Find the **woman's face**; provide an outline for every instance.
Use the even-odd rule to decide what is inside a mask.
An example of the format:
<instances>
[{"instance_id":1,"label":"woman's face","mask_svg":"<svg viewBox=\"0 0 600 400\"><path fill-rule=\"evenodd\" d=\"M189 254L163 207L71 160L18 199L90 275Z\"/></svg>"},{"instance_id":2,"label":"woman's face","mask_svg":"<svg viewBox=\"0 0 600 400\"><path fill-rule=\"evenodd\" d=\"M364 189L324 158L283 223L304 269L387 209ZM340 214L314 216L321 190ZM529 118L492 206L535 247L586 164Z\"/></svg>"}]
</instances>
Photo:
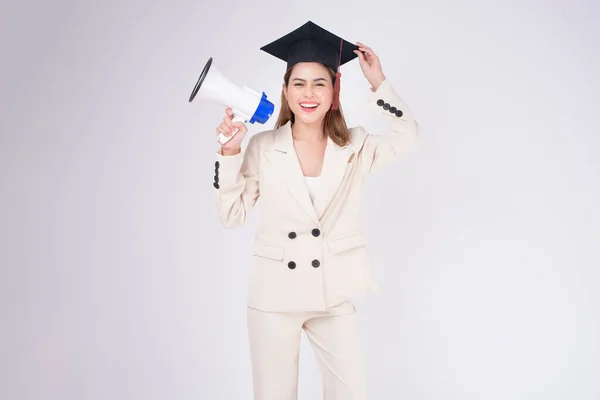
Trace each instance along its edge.
<instances>
[{"instance_id":1,"label":"woman's face","mask_svg":"<svg viewBox=\"0 0 600 400\"><path fill-rule=\"evenodd\" d=\"M295 121L299 120L307 124L313 124L317 122L321 122L333 103L333 86L331 77L327 68L321 64L316 62L302 62L294 65L287 88L283 84L283 90L289 105L295 116Z\"/></svg>"}]
</instances>

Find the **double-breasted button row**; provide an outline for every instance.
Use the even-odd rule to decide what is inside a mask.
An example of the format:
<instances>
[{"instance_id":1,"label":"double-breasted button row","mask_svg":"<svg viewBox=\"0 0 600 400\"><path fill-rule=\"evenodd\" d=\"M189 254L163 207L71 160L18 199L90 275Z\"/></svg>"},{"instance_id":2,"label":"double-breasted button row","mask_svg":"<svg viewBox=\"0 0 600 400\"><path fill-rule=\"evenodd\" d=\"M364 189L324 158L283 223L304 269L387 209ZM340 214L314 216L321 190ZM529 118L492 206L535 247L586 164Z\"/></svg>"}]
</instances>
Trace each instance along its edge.
<instances>
[{"instance_id":1,"label":"double-breasted button row","mask_svg":"<svg viewBox=\"0 0 600 400\"><path fill-rule=\"evenodd\" d=\"M312 230L311 233L314 237L319 237L321 233L319 229L316 228ZM288 233L288 238L293 239L295 239L297 236L296 232L292 232L294 231Z\"/></svg>"},{"instance_id":2,"label":"double-breasted button row","mask_svg":"<svg viewBox=\"0 0 600 400\"><path fill-rule=\"evenodd\" d=\"M215 173L213 186L217 189L219 189L219 168L220 164L219 161L216 161L215 164Z\"/></svg>"},{"instance_id":3,"label":"double-breasted button row","mask_svg":"<svg viewBox=\"0 0 600 400\"><path fill-rule=\"evenodd\" d=\"M320 261L316 259L314 259L311 263L311 264L314 268L318 268L320 265ZM293 261L289 261L288 264L288 268L291 269L295 269L296 267L296 263Z\"/></svg>"},{"instance_id":4,"label":"double-breasted button row","mask_svg":"<svg viewBox=\"0 0 600 400\"><path fill-rule=\"evenodd\" d=\"M386 102L382 99L377 100L377 105L390 112L400 118L403 114L403 112L395 107Z\"/></svg>"},{"instance_id":5,"label":"double-breasted button row","mask_svg":"<svg viewBox=\"0 0 600 400\"><path fill-rule=\"evenodd\" d=\"M316 228L311 231L312 236L317 237L321 236L321 231ZM314 259L311 263L311 264L314 268L318 268L320 265L320 261L316 259ZM288 264L288 268L291 269L295 269L297 265L294 261L289 261ZM297 238L297 233L292 231L288 233L288 238L293 239Z\"/></svg>"}]
</instances>

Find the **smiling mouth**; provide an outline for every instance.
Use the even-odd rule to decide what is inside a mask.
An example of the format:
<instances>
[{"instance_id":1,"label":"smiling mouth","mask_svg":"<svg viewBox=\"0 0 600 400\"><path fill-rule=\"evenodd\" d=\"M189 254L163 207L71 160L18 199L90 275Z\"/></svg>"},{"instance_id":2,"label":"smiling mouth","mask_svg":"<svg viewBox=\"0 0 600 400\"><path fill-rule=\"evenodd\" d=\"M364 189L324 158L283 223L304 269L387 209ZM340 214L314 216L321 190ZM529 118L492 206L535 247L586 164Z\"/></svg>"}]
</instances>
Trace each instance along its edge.
<instances>
[{"instance_id":1,"label":"smiling mouth","mask_svg":"<svg viewBox=\"0 0 600 400\"><path fill-rule=\"evenodd\" d=\"M305 111L308 112L314 111L319 105L318 103L300 103L301 108Z\"/></svg>"}]
</instances>

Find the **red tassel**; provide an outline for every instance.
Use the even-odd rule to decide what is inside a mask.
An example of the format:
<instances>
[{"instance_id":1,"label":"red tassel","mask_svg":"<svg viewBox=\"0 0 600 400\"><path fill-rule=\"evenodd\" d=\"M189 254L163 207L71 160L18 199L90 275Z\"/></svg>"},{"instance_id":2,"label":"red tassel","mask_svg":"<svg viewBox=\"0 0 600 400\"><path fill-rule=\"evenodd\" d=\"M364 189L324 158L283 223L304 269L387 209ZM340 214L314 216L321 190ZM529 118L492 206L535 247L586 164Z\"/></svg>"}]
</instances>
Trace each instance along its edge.
<instances>
[{"instance_id":1,"label":"red tassel","mask_svg":"<svg viewBox=\"0 0 600 400\"><path fill-rule=\"evenodd\" d=\"M338 66L336 74L336 77L334 85L334 98L332 108L334 110L338 110L339 106L340 86L341 74L340 70L343 46L343 40L344 39L340 38L340 46Z\"/></svg>"},{"instance_id":2,"label":"red tassel","mask_svg":"<svg viewBox=\"0 0 600 400\"><path fill-rule=\"evenodd\" d=\"M336 80L334 86L334 98L332 108L333 110L337 110L339 107L340 84L341 77L341 73L337 71L336 76Z\"/></svg>"}]
</instances>

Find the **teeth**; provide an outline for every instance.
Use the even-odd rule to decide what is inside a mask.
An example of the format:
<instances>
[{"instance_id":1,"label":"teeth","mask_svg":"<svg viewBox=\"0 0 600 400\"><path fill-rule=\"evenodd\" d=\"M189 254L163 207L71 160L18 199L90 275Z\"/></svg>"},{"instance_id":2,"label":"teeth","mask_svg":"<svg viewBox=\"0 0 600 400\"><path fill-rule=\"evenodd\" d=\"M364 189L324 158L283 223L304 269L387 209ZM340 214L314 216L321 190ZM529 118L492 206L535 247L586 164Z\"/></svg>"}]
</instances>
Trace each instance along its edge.
<instances>
[{"instance_id":1,"label":"teeth","mask_svg":"<svg viewBox=\"0 0 600 400\"><path fill-rule=\"evenodd\" d=\"M310 108L315 108L319 105L317 104L302 104L301 102L301 106L303 107Z\"/></svg>"}]
</instances>

